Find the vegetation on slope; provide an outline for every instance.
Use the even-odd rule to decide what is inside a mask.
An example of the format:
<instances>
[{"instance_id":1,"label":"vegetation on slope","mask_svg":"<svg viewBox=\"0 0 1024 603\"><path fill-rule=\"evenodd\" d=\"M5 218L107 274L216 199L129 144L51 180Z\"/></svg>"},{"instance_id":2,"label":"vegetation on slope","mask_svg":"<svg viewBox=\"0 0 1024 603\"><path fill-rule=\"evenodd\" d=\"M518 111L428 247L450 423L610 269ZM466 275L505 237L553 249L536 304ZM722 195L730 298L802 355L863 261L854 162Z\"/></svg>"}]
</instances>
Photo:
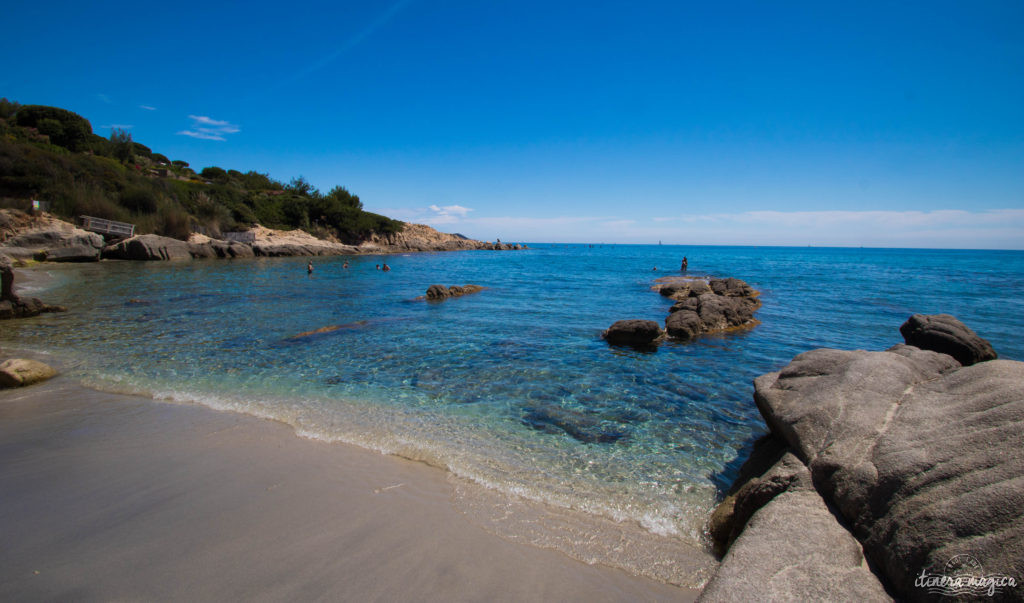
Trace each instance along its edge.
<instances>
[{"instance_id":1,"label":"vegetation on slope","mask_svg":"<svg viewBox=\"0 0 1024 603\"><path fill-rule=\"evenodd\" d=\"M288 229L301 228L321 237L334 237L345 243L357 243L374 234L397 232L403 227L401 222L363 210L360 199L339 185L323 194L299 176L286 185L256 171L241 172L213 166L195 172L186 161L172 160L135 141L128 132L115 128L108 139L94 134L88 120L66 109L35 105L23 105L0 98L0 198L8 206L25 205L30 198L49 202L51 213L69 219L87 215L134 223L139 233L155 233L183 239L196 230L215 237L222 232L245 229L256 223L273 228Z\"/></svg>"}]
</instances>

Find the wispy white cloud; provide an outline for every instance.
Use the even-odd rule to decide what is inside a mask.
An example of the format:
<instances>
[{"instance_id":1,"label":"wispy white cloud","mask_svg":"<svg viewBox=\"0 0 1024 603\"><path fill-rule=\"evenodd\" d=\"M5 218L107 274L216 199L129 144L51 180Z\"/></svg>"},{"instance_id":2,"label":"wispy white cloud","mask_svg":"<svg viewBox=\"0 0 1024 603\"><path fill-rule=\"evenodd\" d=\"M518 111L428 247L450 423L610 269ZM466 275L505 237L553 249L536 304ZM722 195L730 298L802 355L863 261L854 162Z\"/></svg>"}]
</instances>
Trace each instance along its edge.
<instances>
[{"instance_id":1,"label":"wispy white cloud","mask_svg":"<svg viewBox=\"0 0 1024 603\"><path fill-rule=\"evenodd\" d=\"M199 139L222 141L226 140L225 135L240 132L240 127L223 120L216 120L206 116L188 115L192 122L190 129L180 131L176 134L188 136Z\"/></svg>"},{"instance_id":2,"label":"wispy white cloud","mask_svg":"<svg viewBox=\"0 0 1024 603\"><path fill-rule=\"evenodd\" d=\"M428 224L433 225L458 223L464 219L472 209L458 205L439 206L435 204L426 208L432 213L423 220Z\"/></svg>"},{"instance_id":3,"label":"wispy white cloud","mask_svg":"<svg viewBox=\"0 0 1024 603\"><path fill-rule=\"evenodd\" d=\"M96 96L97 99L106 104L112 104L112 100L108 95L101 93L97 93Z\"/></svg>"},{"instance_id":4,"label":"wispy white cloud","mask_svg":"<svg viewBox=\"0 0 1024 603\"><path fill-rule=\"evenodd\" d=\"M99 127L106 129L113 129L115 128L125 130L133 129L133 125L125 124L112 124L108 125L103 125Z\"/></svg>"},{"instance_id":5,"label":"wispy white cloud","mask_svg":"<svg viewBox=\"0 0 1024 603\"><path fill-rule=\"evenodd\" d=\"M139 105L139 108L149 111L155 111L156 107L151 106L147 105Z\"/></svg>"}]
</instances>

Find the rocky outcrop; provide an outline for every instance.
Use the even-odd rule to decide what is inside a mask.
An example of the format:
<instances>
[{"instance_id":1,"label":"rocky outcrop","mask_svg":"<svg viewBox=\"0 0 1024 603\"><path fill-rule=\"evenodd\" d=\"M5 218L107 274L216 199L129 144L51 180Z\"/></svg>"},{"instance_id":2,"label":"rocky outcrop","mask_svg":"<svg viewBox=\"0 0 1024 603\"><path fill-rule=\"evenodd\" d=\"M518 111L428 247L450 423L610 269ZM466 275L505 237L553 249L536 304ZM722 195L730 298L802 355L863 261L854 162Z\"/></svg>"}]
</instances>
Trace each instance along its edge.
<instances>
[{"instance_id":1,"label":"rocky outcrop","mask_svg":"<svg viewBox=\"0 0 1024 603\"><path fill-rule=\"evenodd\" d=\"M14 293L14 281L15 275L11 260L5 256L0 255L0 319L24 318L38 315L47 312L62 312L67 310L62 306L47 304L36 298L22 298Z\"/></svg>"},{"instance_id":2,"label":"rocky outcrop","mask_svg":"<svg viewBox=\"0 0 1024 603\"><path fill-rule=\"evenodd\" d=\"M188 242L152 234L144 234L135 236L104 248L102 256L107 259L114 259L144 261L162 261L187 260L192 258Z\"/></svg>"},{"instance_id":3,"label":"rocky outcrop","mask_svg":"<svg viewBox=\"0 0 1024 603\"><path fill-rule=\"evenodd\" d=\"M333 240L321 239L301 230L285 231L270 229L258 225L248 231L253 237L252 250L256 256L274 257L289 256L312 256L349 255L358 253L357 249L350 245L346 245Z\"/></svg>"},{"instance_id":4,"label":"rocky outcrop","mask_svg":"<svg viewBox=\"0 0 1024 603\"><path fill-rule=\"evenodd\" d=\"M97 247L82 245L73 245L73 246L53 248L39 252L33 257L38 261L61 262L87 262L98 261L101 256L101 249Z\"/></svg>"},{"instance_id":5,"label":"rocky outcrop","mask_svg":"<svg viewBox=\"0 0 1024 603\"><path fill-rule=\"evenodd\" d=\"M400 232L374 235L359 245L359 253L393 253L413 251L493 250L504 250L525 249L524 245L496 242L492 243L470 239L462 235L443 233L427 225L409 223L405 223Z\"/></svg>"},{"instance_id":6,"label":"rocky outcrop","mask_svg":"<svg viewBox=\"0 0 1024 603\"><path fill-rule=\"evenodd\" d=\"M37 215L11 209L2 209L0 213L0 254L19 259L35 259L41 261L97 261L100 257L100 251L105 244L102 236L78 228L73 225L44 213Z\"/></svg>"},{"instance_id":7,"label":"rocky outcrop","mask_svg":"<svg viewBox=\"0 0 1024 603\"><path fill-rule=\"evenodd\" d=\"M939 578L946 572L965 571L979 579L1024 578L1024 363L994 359L963 367L952 355L901 344L883 352L822 349L801 354L780 372L764 375L755 380L755 401L775 437L785 444L790 467L796 458L808 472L813 489L808 490L836 513L840 525L855 537L889 591L906 600L929 599L928 576ZM749 546L746 535L764 513L782 513L798 518L810 518L807 503L784 497L804 486L784 478L790 468L741 484L732 502L734 521L742 524L741 505L757 508L725 557L718 575L732 588L742 588L745 581L760 579L760 573L747 573L742 566L757 558L758 549L738 550ZM795 543L808 547L805 528L787 535L781 529L774 537L779 551ZM1020 600L1024 592L1002 581L994 600ZM814 598L850 598L850 583L836 583L839 589ZM795 582L807 576L802 570L789 573ZM969 568L948 565L969 557ZM777 598L772 592L764 591L761 598ZM835 549L847 546L836 536ZM737 528L733 525L724 530L731 537ZM785 590L778 596L792 598Z\"/></svg>"},{"instance_id":8,"label":"rocky outcrop","mask_svg":"<svg viewBox=\"0 0 1024 603\"><path fill-rule=\"evenodd\" d=\"M450 298L459 297L470 294L476 293L483 290L483 286L468 284L463 286L454 286L432 285L426 290L425 299L433 301L440 301Z\"/></svg>"},{"instance_id":9,"label":"rocky outcrop","mask_svg":"<svg viewBox=\"0 0 1024 603\"><path fill-rule=\"evenodd\" d=\"M950 355L965 367L980 362L997 358L997 354L987 340L980 337L972 330L954 317L948 314L928 315L914 314L900 328L900 333L904 337L906 344L920 348Z\"/></svg>"},{"instance_id":10,"label":"rocky outcrop","mask_svg":"<svg viewBox=\"0 0 1024 603\"><path fill-rule=\"evenodd\" d=\"M56 375L57 371L49 365L38 361L27 359L8 359L0 364L0 387L9 388L25 386L49 379Z\"/></svg>"},{"instance_id":11,"label":"rocky outcrop","mask_svg":"<svg viewBox=\"0 0 1024 603\"><path fill-rule=\"evenodd\" d=\"M638 347L643 347L652 345L664 334L657 322L649 320L630 319L617 321L602 333L602 338L611 344Z\"/></svg>"},{"instance_id":12,"label":"rocky outcrop","mask_svg":"<svg viewBox=\"0 0 1024 603\"><path fill-rule=\"evenodd\" d=\"M691 339L704 334L725 331L731 329L752 326L756 324L753 314L761 305L756 291L743 281L735 278L705 280L692 277L666 277L658 280L655 289L665 296L676 301L665 321L667 336L677 339Z\"/></svg>"},{"instance_id":13,"label":"rocky outcrop","mask_svg":"<svg viewBox=\"0 0 1024 603\"><path fill-rule=\"evenodd\" d=\"M255 256L252 246L239 242L215 239L193 232L188 241L189 252L194 259L210 259L217 258L221 259L250 258Z\"/></svg>"},{"instance_id":14,"label":"rocky outcrop","mask_svg":"<svg viewBox=\"0 0 1024 603\"><path fill-rule=\"evenodd\" d=\"M834 517L821 497L808 486L795 486L783 490L758 509L698 599L702 603L748 601L891 601L884 587L869 569L859 543ZM808 477L790 476L797 483L810 482Z\"/></svg>"},{"instance_id":15,"label":"rocky outcrop","mask_svg":"<svg viewBox=\"0 0 1024 603\"><path fill-rule=\"evenodd\" d=\"M417 251L480 250L509 250L526 248L521 244L493 243L473 240L461 235L442 233L428 226L406 223L399 233L374 235L357 246L345 244L330 236L320 238L302 230L282 231L256 225L248 231L252 238L251 243L213 239L194 233L187 242L151 234L137 236L107 246L102 236L81 229L47 214L33 215L19 210L0 210L0 254L19 259L35 259L39 261L95 261L102 258L146 261L161 260L181 260L193 258L230 258L298 256L320 256L397 253Z\"/></svg>"}]
</instances>

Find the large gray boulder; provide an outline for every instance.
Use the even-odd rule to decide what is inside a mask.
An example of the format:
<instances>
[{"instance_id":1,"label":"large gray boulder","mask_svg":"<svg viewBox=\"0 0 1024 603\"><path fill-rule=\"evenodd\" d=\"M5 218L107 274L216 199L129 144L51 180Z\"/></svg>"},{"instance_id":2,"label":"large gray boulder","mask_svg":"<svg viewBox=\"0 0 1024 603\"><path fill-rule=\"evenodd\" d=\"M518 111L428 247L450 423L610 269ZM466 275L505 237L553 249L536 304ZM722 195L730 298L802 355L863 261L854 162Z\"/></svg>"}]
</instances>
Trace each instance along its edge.
<instances>
[{"instance_id":1,"label":"large gray boulder","mask_svg":"<svg viewBox=\"0 0 1024 603\"><path fill-rule=\"evenodd\" d=\"M784 370L755 379L755 400L770 427L810 469L815 488L839 513L895 593L909 600L927 600L929 592L914 582L923 575L937 575L957 555L969 554L988 574L1024 578L1024 363L996 360L963 367L949 355L901 345L884 352L817 350L797 356ZM1024 592L1016 591L1011 598L1024 596Z\"/></svg>"},{"instance_id":2,"label":"large gray boulder","mask_svg":"<svg viewBox=\"0 0 1024 603\"><path fill-rule=\"evenodd\" d=\"M74 246L51 248L43 251L36 255L37 259L41 261L64 262L86 262L97 261L100 259L101 249L90 245L74 245Z\"/></svg>"},{"instance_id":3,"label":"large gray boulder","mask_svg":"<svg viewBox=\"0 0 1024 603\"><path fill-rule=\"evenodd\" d=\"M957 359L962 365L967 366L980 362L994 359L998 356L988 341L982 338L956 318L947 314L928 315L914 314L899 329L908 345L947 354Z\"/></svg>"},{"instance_id":4,"label":"large gray boulder","mask_svg":"<svg viewBox=\"0 0 1024 603\"><path fill-rule=\"evenodd\" d=\"M197 259L210 258L230 259L239 258L250 258L255 256L252 246L247 244L233 241L211 240L210 241L198 243L188 243L189 251L192 257Z\"/></svg>"},{"instance_id":5,"label":"large gray boulder","mask_svg":"<svg viewBox=\"0 0 1024 603\"><path fill-rule=\"evenodd\" d=\"M41 250L68 247L83 246L98 249L102 248L105 243L101 235L73 227L67 223L47 228L26 230L8 239L3 243L7 246Z\"/></svg>"},{"instance_id":6,"label":"large gray boulder","mask_svg":"<svg viewBox=\"0 0 1024 603\"><path fill-rule=\"evenodd\" d=\"M745 529L733 545L698 600L702 603L748 601L892 601L879 580L869 569L860 544L836 519L820 496L809 487L796 487L782 491L754 514Z\"/></svg>"},{"instance_id":7,"label":"large gray boulder","mask_svg":"<svg viewBox=\"0 0 1024 603\"><path fill-rule=\"evenodd\" d=\"M150 261L185 260L193 259L188 242L152 234L144 234L127 239L105 248L102 254L104 258L129 260Z\"/></svg>"}]
</instances>

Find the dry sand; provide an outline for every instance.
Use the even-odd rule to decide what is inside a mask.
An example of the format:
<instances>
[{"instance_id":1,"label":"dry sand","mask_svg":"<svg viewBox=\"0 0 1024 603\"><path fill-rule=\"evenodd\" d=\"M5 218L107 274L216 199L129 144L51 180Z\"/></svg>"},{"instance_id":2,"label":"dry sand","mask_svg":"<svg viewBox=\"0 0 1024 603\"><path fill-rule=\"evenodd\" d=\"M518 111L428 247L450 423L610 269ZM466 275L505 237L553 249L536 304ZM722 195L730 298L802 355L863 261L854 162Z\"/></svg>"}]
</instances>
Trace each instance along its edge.
<instances>
[{"instance_id":1,"label":"dry sand","mask_svg":"<svg viewBox=\"0 0 1024 603\"><path fill-rule=\"evenodd\" d=\"M305 600L412 601L692 601L698 592L656 582L607 567L580 563L558 552L506 541L470 523L452 504L452 487L442 470L349 446L303 440L285 425L241 415L87 390L65 376L46 383L0 394L0 600Z\"/></svg>"}]
</instances>

